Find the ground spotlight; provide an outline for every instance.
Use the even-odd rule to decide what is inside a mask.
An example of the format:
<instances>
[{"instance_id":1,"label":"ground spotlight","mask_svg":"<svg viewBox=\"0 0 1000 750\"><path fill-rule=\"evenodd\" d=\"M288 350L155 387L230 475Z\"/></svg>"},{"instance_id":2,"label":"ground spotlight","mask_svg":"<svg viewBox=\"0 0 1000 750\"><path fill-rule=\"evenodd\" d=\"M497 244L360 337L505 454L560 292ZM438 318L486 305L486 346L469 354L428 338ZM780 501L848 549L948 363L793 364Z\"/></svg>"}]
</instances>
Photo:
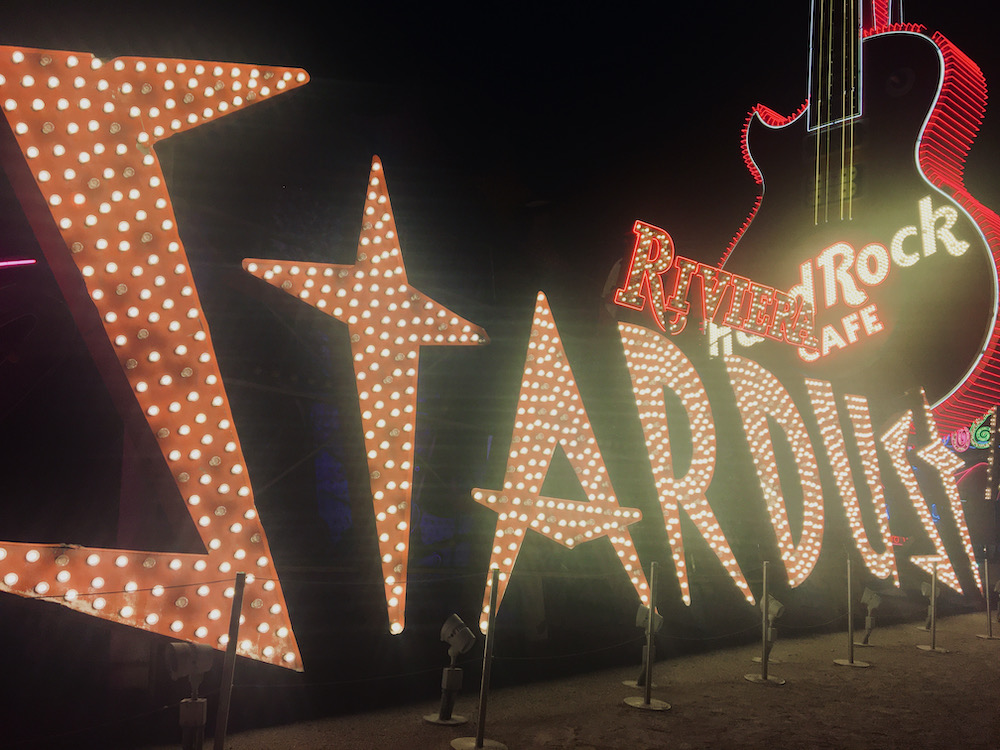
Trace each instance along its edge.
<instances>
[{"instance_id":1,"label":"ground spotlight","mask_svg":"<svg viewBox=\"0 0 1000 750\"><path fill-rule=\"evenodd\" d=\"M637 611L636 620L636 627L645 630L649 624L650 612L650 607L640 604ZM653 612L653 617L652 628L654 633L657 633L662 627L664 619L658 612Z\"/></svg>"},{"instance_id":2,"label":"ground spotlight","mask_svg":"<svg viewBox=\"0 0 1000 750\"><path fill-rule=\"evenodd\" d=\"M926 622L922 629L925 630L931 630L935 614L935 599L940 596L940 590L930 582L921 582L921 595L928 599L929 602Z\"/></svg>"},{"instance_id":3,"label":"ground spotlight","mask_svg":"<svg viewBox=\"0 0 1000 750\"><path fill-rule=\"evenodd\" d=\"M922 644L917 646L920 650L942 653L947 653L947 650L937 646L936 641L936 603L940 593L940 589L938 586L938 571L935 565L932 574L932 579L929 584L925 582L921 584L921 593L928 598L930 603L929 608L927 625L926 629L930 631L931 637L931 641L930 645L924 645Z\"/></svg>"},{"instance_id":4,"label":"ground spotlight","mask_svg":"<svg viewBox=\"0 0 1000 750\"><path fill-rule=\"evenodd\" d=\"M182 750L201 750L204 744L204 731L207 714L207 699L198 697L198 689L205 674L212 668L214 649L207 645L176 642L168 644L165 655L167 669L172 679L177 680L188 677L191 689L191 697L182 700L180 706L180 725L182 733Z\"/></svg>"},{"instance_id":5,"label":"ground spotlight","mask_svg":"<svg viewBox=\"0 0 1000 750\"><path fill-rule=\"evenodd\" d=\"M445 622L441 630L441 641L448 644L449 648L450 665L444 668L442 678L442 695L439 713L423 716L426 722L447 725L455 725L464 723L468 720L465 716L452 715L455 699L462 686L462 670L456 666L458 656L471 650L476 642L476 637L457 614L453 614Z\"/></svg>"},{"instance_id":6,"label":"ground spotlight","mask_svg":"<svg viewBox=\"0 0 1000 750\"><path fill-rule=\"evenodd\" d=\"M763 658L770 660L770 653L777 639L777 631L774 626L775 622L783 615L785 608L783 604L772 595L768 594L766 599L767 603L766 609L761 602L762 610L766 612L768 626L765 641L765 655Z\"/></svg>"},{"instance_id":7,"label":"ground spotlight","mask_svg":"<svg viewBox=\"0 0 1000 750\"><path fill-rule=\"evenodd\" d=\"M655 643L648 646L644 644L642 655L642 664L639 675L634 681L628 680L623 682L626 686L633 687L643 687L645 684L645 678L647 671L647 663L650 657L650 649L653 649L653 659L655 662ZM645 632L650 626L650 607L640 604L637 611L635 625ZM657 633L662 627L664 620L662 616L658 612L653 611L653 619L651 625L653 634Z\"/></svg>"},{"instance_id":8,"label":"ground spotlight","mask_svg":"<svg viewBox=\"0 0 1000 750\"><path fill-rule=\"evenodd\" d=\"M753 659L761 664L761 674L747 674L743 677L749 681L760 684L771 685L782 685L786 683L784 679L769 676L768 671L769 656L777 637L774 622L784 614L784 605L768 592L768 579L769 561L763 561L763 588L760 600L762 637L762 645L761 656Z\"/></svg>"},{"instance_id":9,"label":"ground spotlight","mask_svg":"<svg viewBox=\"0 0 1000 750\"><path fill-rule=\"evenodd\" d=\"M860 645L870 645L869 641L874 625L874 621L873 617L875 610L882 604L882 597L870 588L866 587L861 598L861 603L866 607L867 611L865 622L865 633Z\"/></svg>"}]
</instances>

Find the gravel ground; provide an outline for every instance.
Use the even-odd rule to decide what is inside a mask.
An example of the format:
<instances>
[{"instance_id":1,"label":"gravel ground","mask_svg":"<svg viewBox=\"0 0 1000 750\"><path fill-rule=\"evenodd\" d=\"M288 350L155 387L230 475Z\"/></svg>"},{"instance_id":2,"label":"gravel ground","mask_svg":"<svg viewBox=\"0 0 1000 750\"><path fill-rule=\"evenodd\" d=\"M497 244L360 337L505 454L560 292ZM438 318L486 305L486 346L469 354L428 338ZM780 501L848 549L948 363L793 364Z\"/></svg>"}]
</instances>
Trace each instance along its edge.
<instances>
[{"instance_id":1,"label":"gravel ground","mask_svg":"<svg viewBox=\"0 0 1000 750\"><path fill-rule=\"evenodd\" d=\"M855 648L854 660L870 662L871 668L850 668L833 663L848 656L845 632L779 641L770 656L769 675L787 681L781 686L754 684L744 678L745 673L760 673L760 665L752 662L760 647L742 647L656 662L652 698L672 705L663 712L635 709L623 703L627 696L643 697L643 691L621 684L636 677L637 668L609 670L563 680L498 689L490 693L484 737L512 748L575 748L579 750L666 748L855 748L860 750L892 748L1000 748L1000 640L989 641L975 637L986 631L985 613L944 617L938 622L936 645L948 652L927 652L917 646L930 644L930 635L911 623L875 629L871 648ZM478 691L468 685L454 712L469 716L470 723L452 728L423 722L423 714L437 714L437 704L425 703L233 734L227 738L226 749L257 750L342 748L415 749L448 748L454 738L475 737Z\"/></svg>"}]
</instances>

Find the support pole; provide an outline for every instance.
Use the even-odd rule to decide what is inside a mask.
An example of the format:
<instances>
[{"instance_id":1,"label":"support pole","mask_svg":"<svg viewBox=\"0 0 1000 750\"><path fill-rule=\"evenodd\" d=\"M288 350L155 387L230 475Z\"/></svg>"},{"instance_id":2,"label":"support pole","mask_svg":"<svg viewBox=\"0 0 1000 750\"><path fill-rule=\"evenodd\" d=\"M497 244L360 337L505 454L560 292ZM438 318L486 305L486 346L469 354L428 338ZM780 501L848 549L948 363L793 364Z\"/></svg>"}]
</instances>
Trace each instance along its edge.
<instances>
[{"instance_id":1,"label":"support pole","mask_svg":"<svg viewBox=\"0 0 1000 750\"><path fill-rule=\"evenodd\" d=\"M932 652L947 653L946 649L937 647L936 642L936 611L937 589L937 566L934 565L931 586L930 621L931 645L918 645L919 649Z\"/></svg>"},{"instance_id":2,"label":"support pole","mask_svg":"<svg viewBox=\"0 0 1000 750\"><path fill-rule=\"evenodd\" d=\"M867 668L871 664L861 661L855 661L854 656L854 623L853 600L852 573L852 565L850 555L847 556L847 610L848 626L847 630L848 636L848 659L834 659L835 664L860 668Z\"/></svg>"},{"instance_id":3,"label":"support pole","mask_svg":"<svg viewBox=\"0 0 1000 750\"><path fill-rule=\"evenodd\" d=\"M228 721L236 658L236 650L238 642L240 621L246 577L245 572L238 572L236 576L227 645L224 661L222 679L220 687L220 698L214 740L214 750L224 750Z\"/></svg>"},{"instance_id":4,"label":"support pole","mask_svg":"<svg viewBox=\"0 0 1000 750\"><path fill-rule=\"evenodd\" d=\"M491 665L492 661L495 636L495 627L499 582L499 568L491 568L491 590L483 664L476 738L469 737L457 738L451 742L451 747L455 750L507 750L506 745L493 740L485 739L485 726Z\"/></svg>"},{"instance_id":5,"label":"support pole","mask_svg":"<svg viewBox=\"0 0 1000 750\"><path fill-rule=\"evenodd\" d=\"M761 667L761 680L765 682L768 680L768 658L769 654L768 641L769 619L768 621L769 609L768 572L769 563L766 560L763 564L762 603L762 644Z\"/></svg>"},{"instance_id":6,"label":"support pole","mask_svg":"<svg viewBox=\"0 0 1000 750\"><path fill-rule=\"evenodd\" d=\"M651 564L649 584L650 588L650 598L649 615L646 626L646 658L644 678L644 695L642 699L635 697L627 697L624 702L628 705L640 709L661 711L669 709L670 705L662 701L651 699L652 679L652 664L654 660L654 645L653 641L655 629L655 616L657 573L658 564L654 560Z\"/></svg>"},{"instance_id":7,"label":"support pole","mask_svg":"<svg viewBox=\"0 0 1000 750\"><path fill-rule=\"evenodd\" d=\"M647 658L645 667L644 686L644 705L650 705L651 701L652 677L652 666L654 659L654 613L656 604L657 562L652 560L650 578L650 611L646 631L646 642Z\"/></svg>"},{"instance_id":8,"label":"support pole","mask_svg":"<svg viewBox=\"0 0 1000 750\"><path fill-rule=\"evenodd\" d=\"M785 684L785 679L768 676L768 660L771 644L769 636L770 627L769 614L769 600L768 581L769 561L763 561L763 577L761 602L762 620L762 636L761 669L760 674L745 674L745 679L751 682L762 684L779 686Z\"/></svg>"},{"instance_id":9,"label":"support pole","mask_svg":"<svg viewBox=\"0 0 1000 750\"><path fill-rule=\"evenodd\" d=\"M934 567L934 575L931 576L931 652L937 647L937 564Z\"/></svg>"},{"instance_id":10,"label":"support pole","mask_svg":"<svg viewBox=\"0 0 1000 750\"><path fill-rule=\"evenodd\" d=\"M990 602L991 589L990 588L989 563L989 559L984 557L984 584L987 631L985 635L977 635L979 639L995 640L1000 639L993 635L992 616Z\"/></svg>"}]
</instances>

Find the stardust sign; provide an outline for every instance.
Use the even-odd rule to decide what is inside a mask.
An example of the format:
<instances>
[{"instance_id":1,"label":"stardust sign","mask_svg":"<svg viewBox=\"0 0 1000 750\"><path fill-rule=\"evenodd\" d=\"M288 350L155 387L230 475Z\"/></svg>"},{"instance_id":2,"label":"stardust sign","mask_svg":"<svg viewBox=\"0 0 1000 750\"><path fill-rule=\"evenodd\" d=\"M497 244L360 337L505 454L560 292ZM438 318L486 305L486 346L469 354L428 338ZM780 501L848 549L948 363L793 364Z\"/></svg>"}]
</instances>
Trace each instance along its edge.
<instances>
[{"instance_id":1,"label":"stardust sign","mask_svg":"<svg viewBox=\"0 0 1000 750\"><path fill-rule=\"evenodd\" d=\"M554 311L543 292L536 299L519 386L510 395L514 426L502 475L470 489L469 510L482 506L497 513L488 566L499 570L498 605L509 585L524 541L531 533L571 550L591 542L608 545L640 602L653 604L636 543L637 523L662 527L683 605L692 605L691 548L702 545L748 608L757 601L725 506L740 502L739 513L770 528L760 546L777 551L788 587L801 587L814 575L833 519L849 528L854 550L872 576L892 586L903 585L907 565L963 594L981 586L954 472L963 464L938 439L937 414L926 398L897 413L875 417L865 396L815 374L773 372L758 359L732 354L706 365L691 317L762 337L791 356L823 349L814 322L819 299L758 278L677 256L666 231L638 220L629 267L613 297L623 310L652 316L652 326L616 322L622 380L627 379L644 441L631 447L648 468L656 502L643 509L623 504L588 408L602 396L580 387ZM7 165L38 239L120 409L156 448L205 546L203 555L0 541L0 591L40 598L131 627L222 648L235 573L249 574L238 654L285 667L303 668L275 563L270 552L210 334L155 151L156 142L308 82L303 70L215 62L136 58L103 61L83 53L0 47L0 96L18 157ZM380 564L389 632L404 631L413 500L414 441L422 346L464 346L469 357L488 340L487 332L410 284L383 164L376 156L370 165L355 263L348 265L280 258L246 258L245 271L347 328L353 365L368 483L376 536L369 548ZM849 281L883 274L881 251L862 248L850 261L847 247L828 242L807 256L845 292ZM915 225L941 239L956 212L955 242L984 235L966 212L934 194ZM924 553L894 548L889 513L916 518ZM578 492L555 493L545 479L560 452L572 467ZM740 499L727 498L721 477L733 470L720 456L747 470ZM889 256L913 257L914 233L896 229ZM879 305L877 318L858 312L859 326L869 320L873 339L888 307ZM491 593L487 583L480 624L485 627ZM681 435L691 443L690 460L681 460ZM931 517L929 502L945 510L940 525ZM735 416L733 428L718 415L724 410ZM685 517L696 531L685 538Z\"/></svg>"}]
</instances>

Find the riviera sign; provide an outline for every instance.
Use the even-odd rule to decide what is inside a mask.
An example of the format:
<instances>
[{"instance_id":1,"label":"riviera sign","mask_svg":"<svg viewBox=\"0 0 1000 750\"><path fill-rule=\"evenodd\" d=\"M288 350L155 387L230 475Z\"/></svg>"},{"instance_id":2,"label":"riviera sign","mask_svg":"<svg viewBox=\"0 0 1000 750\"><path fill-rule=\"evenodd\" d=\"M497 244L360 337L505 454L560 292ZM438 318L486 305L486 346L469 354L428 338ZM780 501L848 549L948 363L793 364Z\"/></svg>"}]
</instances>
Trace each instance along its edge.
<instances>
[{"instance_id":1,"label":"riviera sign","mask_svg":"<svg viewBox=\"0 0 1000 750\"><path fill-rule=\"evenodd\" d=\"M641 311L648 301L657 327L676 335L685 329L691 309L689 297L693 281L699 280L701 289L700 319L814 350L818 345L813 329L813 308L791 295L731 273L675 255L672 240L665 230L637 220L632 228L636 238L624 286L616 291L614 300L618 305Z\"/></svg>"}]
</instances>

